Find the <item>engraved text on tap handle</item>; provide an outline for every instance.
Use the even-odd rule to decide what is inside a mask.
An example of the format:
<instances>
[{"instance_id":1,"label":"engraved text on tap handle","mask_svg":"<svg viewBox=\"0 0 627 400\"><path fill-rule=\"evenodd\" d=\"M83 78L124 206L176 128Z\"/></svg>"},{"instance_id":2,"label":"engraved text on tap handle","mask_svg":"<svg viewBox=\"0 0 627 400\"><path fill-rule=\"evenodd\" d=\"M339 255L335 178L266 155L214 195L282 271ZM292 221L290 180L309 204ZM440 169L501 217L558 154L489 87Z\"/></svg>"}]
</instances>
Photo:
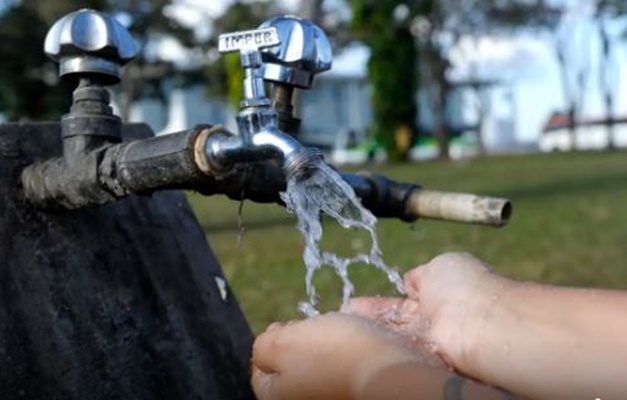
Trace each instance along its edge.
<instances>
[{"instance_id":1,"label":"engraved text on tap handle","mask_svg":"<svg viewBox=\"0 0 627 400\"><path fill-rule=\"evenodd\" d=\"M278 33L275 27L269 27L255 30L245 31L223 34L219 36L219 52L224 53L246 50L253 50L280 45L280 41Z\"/></svg>"}]
</instances>

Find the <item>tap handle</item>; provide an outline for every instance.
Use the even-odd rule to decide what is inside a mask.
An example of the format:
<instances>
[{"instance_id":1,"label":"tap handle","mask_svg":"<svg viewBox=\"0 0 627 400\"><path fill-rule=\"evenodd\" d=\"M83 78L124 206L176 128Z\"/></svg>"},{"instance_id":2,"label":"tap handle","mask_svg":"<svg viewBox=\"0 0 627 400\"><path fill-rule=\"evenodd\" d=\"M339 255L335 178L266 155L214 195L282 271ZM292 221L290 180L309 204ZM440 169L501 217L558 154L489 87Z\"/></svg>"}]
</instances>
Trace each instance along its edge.
<instances>
[{"instance_id":1,"label":"tap handle","mask_svg":"<svg viewBox=\"0 0 627 400\"><path fill-rule=\"evenodd\" d=\"M244 86L244 100L241 108L263 106L269 106L270 102L266 95L264 85L263 77L261 72L262 62L260 50L265 48L280 45L280 40L276 28L272 27L268 27L260 29L223 34L219 36L219 50L222 54L239 51L242 65L245 71Z\"/></svg>"},{"instance_id":2,"label":"tap handle","mask_svg":"<svg viewBox=\"0 0 627 400\"><path fill-rule=\"evenodd\" d=\"M267 49L262 52L264 67L263 75L265 80L304 89L311 88L314 76L331 68L332 64L332 51L328 37L320 27L309 20L291 16L278 16L265 21L259 28L276 28L281 44Z\"/></svg>"},{"instance_id":3,"label":"tap handle","mask_svg":"<svg viewBox=\"0 0 627 400\"><path fill-rule=\"evenodd\" d=\"M134 40L128 31L117 21L109 15L91 9L83 9L66 15L57 21L49 31L45 39L44 50L48 56L59 63L60 71L60 76L79 74L97 75L107 83L117 83L121 78L122 66L136 57L137 51Z\"/></svg>"}]
</instances>

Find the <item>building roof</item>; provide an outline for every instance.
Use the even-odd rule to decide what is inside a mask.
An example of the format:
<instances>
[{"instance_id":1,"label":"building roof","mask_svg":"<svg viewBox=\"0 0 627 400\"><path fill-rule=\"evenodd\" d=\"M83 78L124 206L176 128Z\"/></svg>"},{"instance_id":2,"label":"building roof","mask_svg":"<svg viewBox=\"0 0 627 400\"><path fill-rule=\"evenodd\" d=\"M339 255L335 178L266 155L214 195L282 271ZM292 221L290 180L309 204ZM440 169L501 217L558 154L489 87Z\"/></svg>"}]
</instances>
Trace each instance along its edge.
<instances>
[{"instance_id":1,"label":"building roof","mask_svg":"<svg viewBox=\"0 0 627 400\"><path fill-rule=\"evenodd\" d=\"M627 116L620 116L622 117L604 118L595 118L575 119L574 126L579 127L602 126L622 124L627 124ZM544 134L569 127L571 122L568 113L553 113L545 124L542 130Z\"/></svg>"}]
</instances>

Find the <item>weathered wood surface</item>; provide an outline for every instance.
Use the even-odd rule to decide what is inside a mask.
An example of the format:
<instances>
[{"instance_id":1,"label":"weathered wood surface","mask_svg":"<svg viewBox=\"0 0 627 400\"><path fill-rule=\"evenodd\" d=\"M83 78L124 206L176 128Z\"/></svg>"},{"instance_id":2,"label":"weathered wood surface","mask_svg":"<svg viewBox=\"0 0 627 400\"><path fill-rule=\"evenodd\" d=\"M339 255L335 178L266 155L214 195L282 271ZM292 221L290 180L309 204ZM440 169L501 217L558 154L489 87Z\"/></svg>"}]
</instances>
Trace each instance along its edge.
<instances>
[{"instance_id":1,"label":"weathered wood surface","mask_svg":"<svg viewBox=\"0 0 627 400\"><path fill-rule=\"evenodd\" d=\"M161 192L149 197L136 197L95 209L49 212L34 209L21 199L18 182L20 169L33 161L61 155L60 126L55 124L0 124L0 399L245 399L253 397L247 380L252 335L236 301L228 288L224 300L219 285L222 272L182 192ZM124 128L127 135L150 135L148 128L142 125Z\"/></svg>"}]
</instances>

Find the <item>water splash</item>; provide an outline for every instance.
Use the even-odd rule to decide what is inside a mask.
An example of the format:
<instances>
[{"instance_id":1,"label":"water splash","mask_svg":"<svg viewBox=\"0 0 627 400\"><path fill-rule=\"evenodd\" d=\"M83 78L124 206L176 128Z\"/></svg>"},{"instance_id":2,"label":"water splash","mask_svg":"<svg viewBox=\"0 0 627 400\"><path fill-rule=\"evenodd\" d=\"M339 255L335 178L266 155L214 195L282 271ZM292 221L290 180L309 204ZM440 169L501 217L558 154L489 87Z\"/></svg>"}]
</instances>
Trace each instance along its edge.
<instances>
[{"instance_id":1,"label":"water splash","mask_svg":"<svg viewBox=\"0 0 627 400\"><path fill-rule=\"evenodd\" d=\"M342 179L340 175L325 163L320 162L314 173L305 180L288 179L286 192L281 193L281 197L285 203L289 212L294 213L297 217L297 227L303 236L305 244L303 257L306 268L306 290L309 301L299 304L299 310L308 317L319 314L316 308L318 300L313 281L314 273L324 265L332 266L342 281L343 291L341 310L346 310L354 289L348 274L348 268L351 264L360 263L370 264L383 271L399 292L404 293L402 280L397 270L387 265L383 260L376 233L376 217L361 205L351 186ZM319 245L323 232L321 221L322 212L335 219L343 228L361 228L368 231L371 239L371 248L367 254L358 254L352 257L341 257L333 253L321 250Z\"/></svg>"}]
</instances>

